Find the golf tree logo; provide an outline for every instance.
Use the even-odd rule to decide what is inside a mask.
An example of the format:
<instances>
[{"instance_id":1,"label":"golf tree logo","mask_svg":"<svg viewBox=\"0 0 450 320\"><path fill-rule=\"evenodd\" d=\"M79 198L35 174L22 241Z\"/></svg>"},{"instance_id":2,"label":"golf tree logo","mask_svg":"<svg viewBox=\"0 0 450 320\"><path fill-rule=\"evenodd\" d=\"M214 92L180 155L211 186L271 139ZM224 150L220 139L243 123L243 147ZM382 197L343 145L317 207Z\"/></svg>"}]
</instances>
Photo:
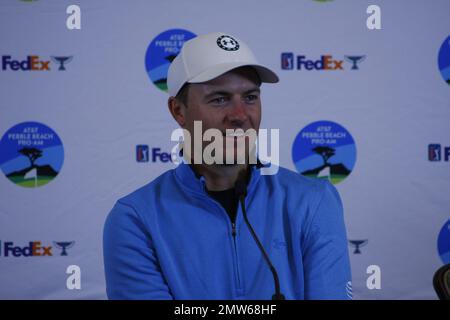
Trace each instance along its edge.
<instances>
[{"instance_id":1,"label":"golf tree logo","mask_svg":"<svg viewBox=\"0 0 450 320\"><path fill-rule=\"evenodd\" d=\"M163 91L167 91L167 76L170 63L173 61L180 51L185 41L187 41L197 36L193 33L183 29L170 29L160 34L152 40L147 49L145 60L145 64L147 73L154 85Z\"/></svg>"},{"instance_id":2,"label":"golf tree logo","mask_svg":"<svg viewBox=\"0 0 450 320\"><path fill-rule=\"evenodd\" d=\"M438 236L438 252L441 259L444 264L450 263L450 218L443 226Z\"/></svg>"},{"instance_id":3,"label":"golf tree logo","mask_svg":"<svg viewBox=\"0 0 450 320\"><path fill-rule=\"evenodd\" d=\"M438 65L442 76L449 86L450 84L450 36L448 36L443 43L440 49L438 59Z\"/></svg>"},{"instance_id":4,"label":"golf tree logo","mask_svg":"<svg viewBox=\"0 0 450 320\"><path fill-rule=\"evenodd\" d=\"M50 128L43 124L35 122L25 122L16 125L10 129L5 133L0 141L0 167L7 178L14 183L23 187L35 188L46 184L55 178L62 168L64 156L64 152L61 140L55 132Z\"/></svg>"},{"instance_id":5,"label":"golf tree logo","mask_svg":"<svg viewBox=\"0 0 450 320\"><path fill-rule=\"evenodd\" d=\"M338 124L330 121L319 121L310 124L301 130L298 134L293 144L292 151L292 158L298 172L305 176L317 178L328 179L335 185L345 179L352 171L356 161L356 150L355 143L351 135L345 128Z\"/></svg>"}]
</instances>

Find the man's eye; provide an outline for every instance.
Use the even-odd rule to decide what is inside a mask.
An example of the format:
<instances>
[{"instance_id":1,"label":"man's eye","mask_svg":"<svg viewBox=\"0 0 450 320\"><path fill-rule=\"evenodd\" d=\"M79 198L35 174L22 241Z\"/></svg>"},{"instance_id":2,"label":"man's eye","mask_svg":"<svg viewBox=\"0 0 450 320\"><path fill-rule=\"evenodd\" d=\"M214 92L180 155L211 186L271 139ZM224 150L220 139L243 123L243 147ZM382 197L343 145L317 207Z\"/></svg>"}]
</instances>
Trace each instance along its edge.
<instances>
[{"instance_id":1,"label":"man's eye","mask_svg":"<svg viewBox=\"0 0 450 320\"><path fill-rule=\"evenodd\" d=\"M256 101L259 97L256 95L248 95L247 97L246 95L246 99L249 103L250 102Z\"/></svg>"},{"instance_id":2,"label":"man's eye","mask_svg":"<svg viewBox=\"0 0 450 320\"><path fill-rule=\"evenodd\" d=\"M226 102L227 100L227 98L225 97L219 97L214 99L213 99L209 102L216 104L222 104Z\"/></svg>"}]
</instances>

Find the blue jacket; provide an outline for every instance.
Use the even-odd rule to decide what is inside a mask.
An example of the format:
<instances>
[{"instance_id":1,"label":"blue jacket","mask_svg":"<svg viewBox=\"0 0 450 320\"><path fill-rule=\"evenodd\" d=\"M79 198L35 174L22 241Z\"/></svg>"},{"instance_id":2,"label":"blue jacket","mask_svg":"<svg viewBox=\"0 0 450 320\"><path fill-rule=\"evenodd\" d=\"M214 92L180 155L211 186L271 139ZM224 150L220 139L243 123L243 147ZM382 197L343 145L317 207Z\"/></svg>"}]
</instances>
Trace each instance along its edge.
<instances>
[{"instance_id":1,"label":"blue jacket","mask_svg":"<svg viewBox=\"0 0 450 320\"><path fill-rule=\"evenodd\" d=\"M107 218L104 229L104 258L107 292L109 299L270 299L274 293L273 277L246 225L240 207L238 210L235 229L237 234L232 236L232 226L230 218L222 206L207 194L203 177L197 178L189 165L182 163L176 168L166 172L150 183L118 201ZM343 214L343 207L336 188L327 180L310 179L281 167L276 175L262 175L256 166L252 166L252 173L245 202L248 218L269 256L279 275L281 291L287 299L351 299L351 276Z\"/></svg>"}]
</instances>

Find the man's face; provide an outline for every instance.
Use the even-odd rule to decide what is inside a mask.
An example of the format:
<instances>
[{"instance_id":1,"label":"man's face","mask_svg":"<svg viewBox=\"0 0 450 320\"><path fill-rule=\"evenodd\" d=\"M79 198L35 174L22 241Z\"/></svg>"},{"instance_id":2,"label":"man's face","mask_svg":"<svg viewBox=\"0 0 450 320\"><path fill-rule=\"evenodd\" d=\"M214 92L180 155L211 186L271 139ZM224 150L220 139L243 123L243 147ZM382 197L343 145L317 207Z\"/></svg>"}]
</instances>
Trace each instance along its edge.
<instances>
[{"instance_id":1,"label":"man's face","mask_svg":"<svg viewBox=\"0 0 450 320\"><path fill-rule=\"evenodd\" d=\"M243 152L242 148L238 149L238 145L237 140L245 138L225 137L227 129L242 129L246 131L253 128L257 133L260 125L261 117L260 82L256 72L250 67L242 67L228 72L214 79L207 82L196 84L190 84L187 100L187 106L185 110L185 123L184 128L188 130L194 141L194 121L202 121L202 128L203 132L211 128L219 129L223 134L223 150L224 156L230 152L230 148L226 148L228 138L228 146L232 145L235 160L238 153ZM246 160L250 151L248 146L249 142L247 137L245 152ZM211 142L208 141L203 143L203 148ZM254 145L250 145L250 149L253 152Z\"/></svg>"}]
</instances>

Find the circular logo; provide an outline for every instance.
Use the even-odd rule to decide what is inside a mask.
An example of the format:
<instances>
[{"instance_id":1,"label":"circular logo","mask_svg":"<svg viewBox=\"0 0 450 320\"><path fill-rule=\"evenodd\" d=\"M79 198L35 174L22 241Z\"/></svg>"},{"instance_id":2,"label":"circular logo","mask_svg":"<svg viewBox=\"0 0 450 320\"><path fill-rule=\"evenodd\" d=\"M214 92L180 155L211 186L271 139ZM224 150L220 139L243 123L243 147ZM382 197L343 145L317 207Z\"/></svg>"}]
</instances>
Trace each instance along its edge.
<instances>
[{"instance_id":1,"label":"circular logo","mask_svg":"<svg viewBox=\"0 0 450 320\"><path fill-rule=\"evenodd\" d=\"M196 35L189 31L182 29L171 29L161 33L151 41L147 49L145 59L145 63L147 74L154 85L163 91L167 91L167 76L170 63L173 61L180 51L184 43L185 42L195 37Z\"/></svg>"},{"instance_id":2,"label":"circular logo","mask_svg":"<svg viewBox=\"0 0 450 320\"><path fill-rule=\"evenodd\" d=\"M220 36L217 40L217 45L221 48L227 51L235 51L239 49L239 44L237 40L232 37L227 35L222 35L224 36Z\"/></svg>"},{"instance_id":3,"label":"circular logo","mask_svg":"<svg viewBox=\"0 0 450 320\"><path fill-rule=\"evenodd\" d=\"M443 263L445 264L450 263L450 218L444 225L440 231L438 238L438 252Z\"/></svg>"},{"instance_id":4,"label":"circular logo","mask_svg":"<svg viewBox=\"0 0 450 320\"><path fill-rule=\"evenodd\" d=\"M448 36L443 43L441 47L439 52L438 63L439 69L441 73L442 76L449 86L450 84L450 36Z\"/></svg>"},{"instance_id":5,"label":"circular logo","mask_svg":"<svg viewBox=\"0 0 450 320\"><path fill-rule=\"evenodd\" d=\"M5 133L0 141L0 165L1 169L7 178L14 183L23 187L35 188L46 184L55 178L62 168L64 157L64 152L62 142L56 133L50 128L43 124L36 122L23 122L12 127Z\"/></svg>"},{"instance_id":6,"label":"circular logo","mask_svg":"<svg viewBox=\"0 0 450 320\"><path fill-rule=\"evenodd\" d=\"M353 169L356 161L356 148L355 143L351 135L345 128L338 124L330 121L319 121L310 124L301 130L296 137L292 149L292 158L298 172L309 177L329 179L333 184L337 184L349 176Z\"/></svg>"}]
</instances>

